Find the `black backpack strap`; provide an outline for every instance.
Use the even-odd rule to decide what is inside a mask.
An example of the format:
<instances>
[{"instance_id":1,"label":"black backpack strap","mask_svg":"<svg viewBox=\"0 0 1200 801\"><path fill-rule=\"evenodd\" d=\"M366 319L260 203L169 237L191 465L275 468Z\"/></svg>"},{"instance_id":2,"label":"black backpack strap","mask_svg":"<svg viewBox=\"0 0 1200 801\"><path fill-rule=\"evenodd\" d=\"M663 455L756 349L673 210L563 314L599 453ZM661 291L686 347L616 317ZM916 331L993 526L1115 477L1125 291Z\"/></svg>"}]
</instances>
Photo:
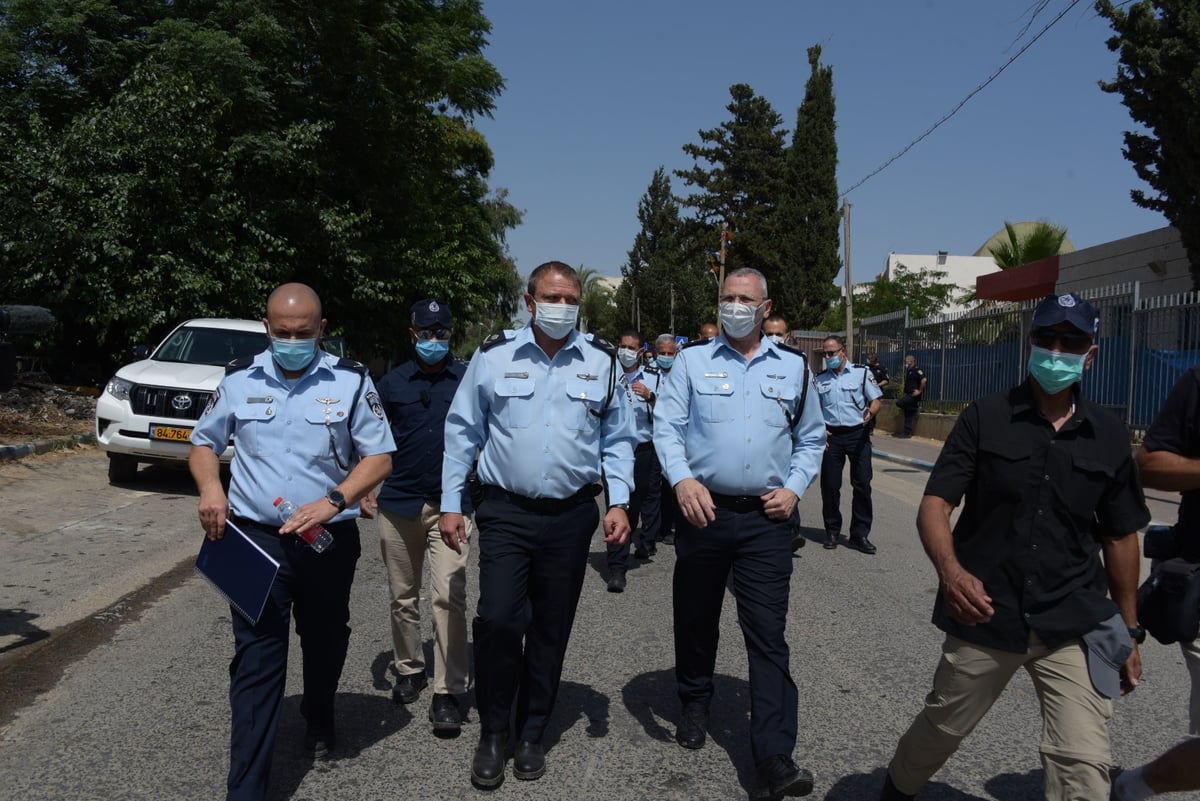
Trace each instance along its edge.
<instances>
[{"instance_id":1,"label":"black backpack strap","mask_svg":"<svg viewBox=\"0 0 1200 801\"><path fill-rule=\"evenodd\" d=\"M617 382L617 348L606 340L598 336L594 336L590 338L585 337L585 340L608 355L610 359L610 369L609 384L607 396L599 412L589 408L589 412L602 420L607 414L614 396Z\"/></svg>"}]
</instances>

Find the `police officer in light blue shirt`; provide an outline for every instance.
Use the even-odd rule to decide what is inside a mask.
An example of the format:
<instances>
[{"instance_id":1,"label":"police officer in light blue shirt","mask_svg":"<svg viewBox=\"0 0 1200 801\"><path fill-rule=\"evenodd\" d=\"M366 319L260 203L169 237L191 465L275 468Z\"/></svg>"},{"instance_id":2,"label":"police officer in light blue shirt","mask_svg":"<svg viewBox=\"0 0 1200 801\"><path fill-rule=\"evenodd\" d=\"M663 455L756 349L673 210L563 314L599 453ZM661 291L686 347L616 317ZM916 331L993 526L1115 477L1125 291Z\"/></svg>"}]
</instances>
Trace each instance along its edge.
<instances>
[{"instance_id":1,"label":"police officer in light blue shirt","mask_svg":"<svg viewBox=\"0 0 1200 801\"><path fill-rule=\"evenodd\" d=\"M836 549L842 523L840 497L845 461L849 458L853 494L851 523L849 533L849 546L867 554L876 554L876 547L869 539L873 515L870 483L872 478L871 424L879 408L882 394L869 367L848 363L843 340L836 336L829 336L823 341L824 355L827 368L816 377L815 382L827 430L828 444L824 454L821 471L821 488L826 549Z\"/></svg>"},{"instance_id":2,"label":"police officer in light blue shirt","mask_svg":"<svg viewBox=\"0 0 1200 801\"><path fill-rule=\"evenodd\" d=\"M479 598L473 629L477 704L482 734L472 763L471 780L480 787L496 787L503 781L510 722L516 699L513 775L518 779L535 780L545 773L545 754L541 743L557 692L565 652L584 578L591 539L600 517L595 502L602 474L609 488L609 508L602 521L605 542L621 544L631 531L626 511L633 482L633 433L629 404L619 383L616 349L602 339L582 336L575 328L582 290L576 270L557 260L537 267L530 276L525 301L532 318L530 327L489 336L472 358L446 418L440 530L445 543L456 549L467 541L459 500L476 451L483 497L476 508Z\"/></svg>"},{"instance_id":3,"label":"police officer in light blue shirt","mask_svg":"<svg viewBox=\"0 0 1200 801\"><path fill-rule=\"evenodd\" d=\"M349 642L349 596L360 546L356 521L359 500L389 473L394 442L373 384L361 364L325 353L318 345L325 326L317 293L304 284L285 284L270 294L265 321L271 350L228 365L226 374L192 434L189 465L200 492L199 519L210 541L224 538L228 519L280 564L265 610L254 625L235 610L231 615L236 651L230 667L231 752L227 800L265 799L286 676L290 618L294 611L303 653L303 699L299 708L308 725L303 744L311 756L323 757L335 748L334 700ZM322 525L333 537L332 545L317 553L297 534ZM235 447L229 496L222 490L219 456L232 440ZM278 496L300 506L288 522L281 522L273 502Z\"/></svg>"},{"instance_id":4,"label":"police officer in light blue shirt","mask_svg":"<svg viewBox=\"0 0 1200 801\"><path fill-rule=\"evenodd\" d=\"M812 791L813 775L792 761L797 733L798 692L790 674L788 646L784 637L792 569L791 520L799 497L816 476L825 440L825 428L804 356L798 351L764 339L760 327L771 306L764 276L754 269L738 269L728 275L721 293L720 317L724 331L715 338L688 345L677 356L655 411L655 444L666 475L675 491L684 520L678 522L673 590L676 674L682 709L675 740L686 749L704 746L724 591L730 574L750 663L751 705L751 749L755 763L754 797L805 794Z\"/></svg>"}]
</instances>

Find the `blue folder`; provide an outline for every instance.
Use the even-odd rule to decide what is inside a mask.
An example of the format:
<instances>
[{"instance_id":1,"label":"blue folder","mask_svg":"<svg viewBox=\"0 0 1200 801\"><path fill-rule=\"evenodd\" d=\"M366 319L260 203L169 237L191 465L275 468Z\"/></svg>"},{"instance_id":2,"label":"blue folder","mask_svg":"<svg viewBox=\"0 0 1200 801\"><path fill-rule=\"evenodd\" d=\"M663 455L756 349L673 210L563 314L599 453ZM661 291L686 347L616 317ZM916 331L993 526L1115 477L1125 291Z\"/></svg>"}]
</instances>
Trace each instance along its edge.
<instances>
[{"instance_id":1,"label":"blue folder","mask_svg":"<svg viewBox=\"0 0 1200 801\"><path fill-rule=\"evenodd\" d=\"M195 570L202 576L244 617L252 624L257 624L264 608L279 567L279 562L267 553L232 522L226 521L224 538L215 541L205 538L196 560Z\"/></svg>"}]
</instances>

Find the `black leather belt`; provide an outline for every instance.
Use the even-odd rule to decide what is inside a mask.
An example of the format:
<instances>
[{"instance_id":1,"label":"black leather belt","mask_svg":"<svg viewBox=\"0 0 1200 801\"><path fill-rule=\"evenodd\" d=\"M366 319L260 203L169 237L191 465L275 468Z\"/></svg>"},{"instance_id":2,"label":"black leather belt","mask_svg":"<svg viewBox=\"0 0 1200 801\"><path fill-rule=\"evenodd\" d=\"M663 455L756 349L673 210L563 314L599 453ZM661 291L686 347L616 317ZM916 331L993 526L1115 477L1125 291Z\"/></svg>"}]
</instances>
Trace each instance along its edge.
<instances>
[{"instance_id":1,"label":"black leather belt","mask_svg":"<svg viewBox=\"0 0 1200 801\"><path fill-rule=\"evenodd\" d=\"M764 504L759 496L736 496L710 492L714 505L718 508L741 513L748 512L763 512Z\"/></svg>"},{"instance_id":2,"label":"black leather belt","mask_svg":"<svg viewBox=\"0 0 1200 801\"><path fill-rule=\"evenodd\" d=\"M864 423L852 426L833 426L827 425L827 431L836 434L840 434L851 433L860 430L864 427Z\"/></svg>"},{"instance_id":3,"label":"black leather belt","mask_svg":"<svg viewBox=\"0 0 1200 801\"><path fill-rule=\"evenodd\" d=\"M489 500L504 500L527 511L542 514L556 514L590 501L602 490L599 484L590 484L568 497L563 499L549 498L533 498L510 492L496 485L483 485L483 498Z\"/></svg>"}]
</instances>

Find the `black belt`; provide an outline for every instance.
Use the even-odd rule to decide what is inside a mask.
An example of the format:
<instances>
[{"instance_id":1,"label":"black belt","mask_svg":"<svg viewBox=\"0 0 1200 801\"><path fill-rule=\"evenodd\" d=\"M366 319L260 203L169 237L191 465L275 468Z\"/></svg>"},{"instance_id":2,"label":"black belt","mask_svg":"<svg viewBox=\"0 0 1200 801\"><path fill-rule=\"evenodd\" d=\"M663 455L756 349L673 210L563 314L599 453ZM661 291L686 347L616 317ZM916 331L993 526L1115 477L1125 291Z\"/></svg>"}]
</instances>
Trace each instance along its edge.
<instances>
[{"instance_id":1,"label":"black belt","mask_svg":"<svg viewBox=\"0 0 1200 801\"><path fill-rule=\"evenodd\" d=\"M714 505L718 508L741 513L748 512L763 512L764 504L761 498L757 496L736 496L710 492Z\"/></svg>"},{"instance_id":2,"label":"black belt","mask_svg":"<svg viewBox=\"0 0 1200 801\"><path fill-rule=\"evenodd\" d=\"M863 428L865 424L859 424L852 426L835 426L827 425L826 427L828 432L836 434L842 434L855 432Z\"/></svg>"},{"instance_id":3,"label":"black belt","mask_svg":"<svg viewBox=\"0 0 1200 801\"><path fill-rule=\"evenodd\" d=\"M590 501L602 490L599 484L589 484L572 495L564 499L548 498L533 498L510 492L496 485L483 485L483 498L490 500L504 500L527 511L542 514L556 514Z\"/></svg>"}]
</instances>

